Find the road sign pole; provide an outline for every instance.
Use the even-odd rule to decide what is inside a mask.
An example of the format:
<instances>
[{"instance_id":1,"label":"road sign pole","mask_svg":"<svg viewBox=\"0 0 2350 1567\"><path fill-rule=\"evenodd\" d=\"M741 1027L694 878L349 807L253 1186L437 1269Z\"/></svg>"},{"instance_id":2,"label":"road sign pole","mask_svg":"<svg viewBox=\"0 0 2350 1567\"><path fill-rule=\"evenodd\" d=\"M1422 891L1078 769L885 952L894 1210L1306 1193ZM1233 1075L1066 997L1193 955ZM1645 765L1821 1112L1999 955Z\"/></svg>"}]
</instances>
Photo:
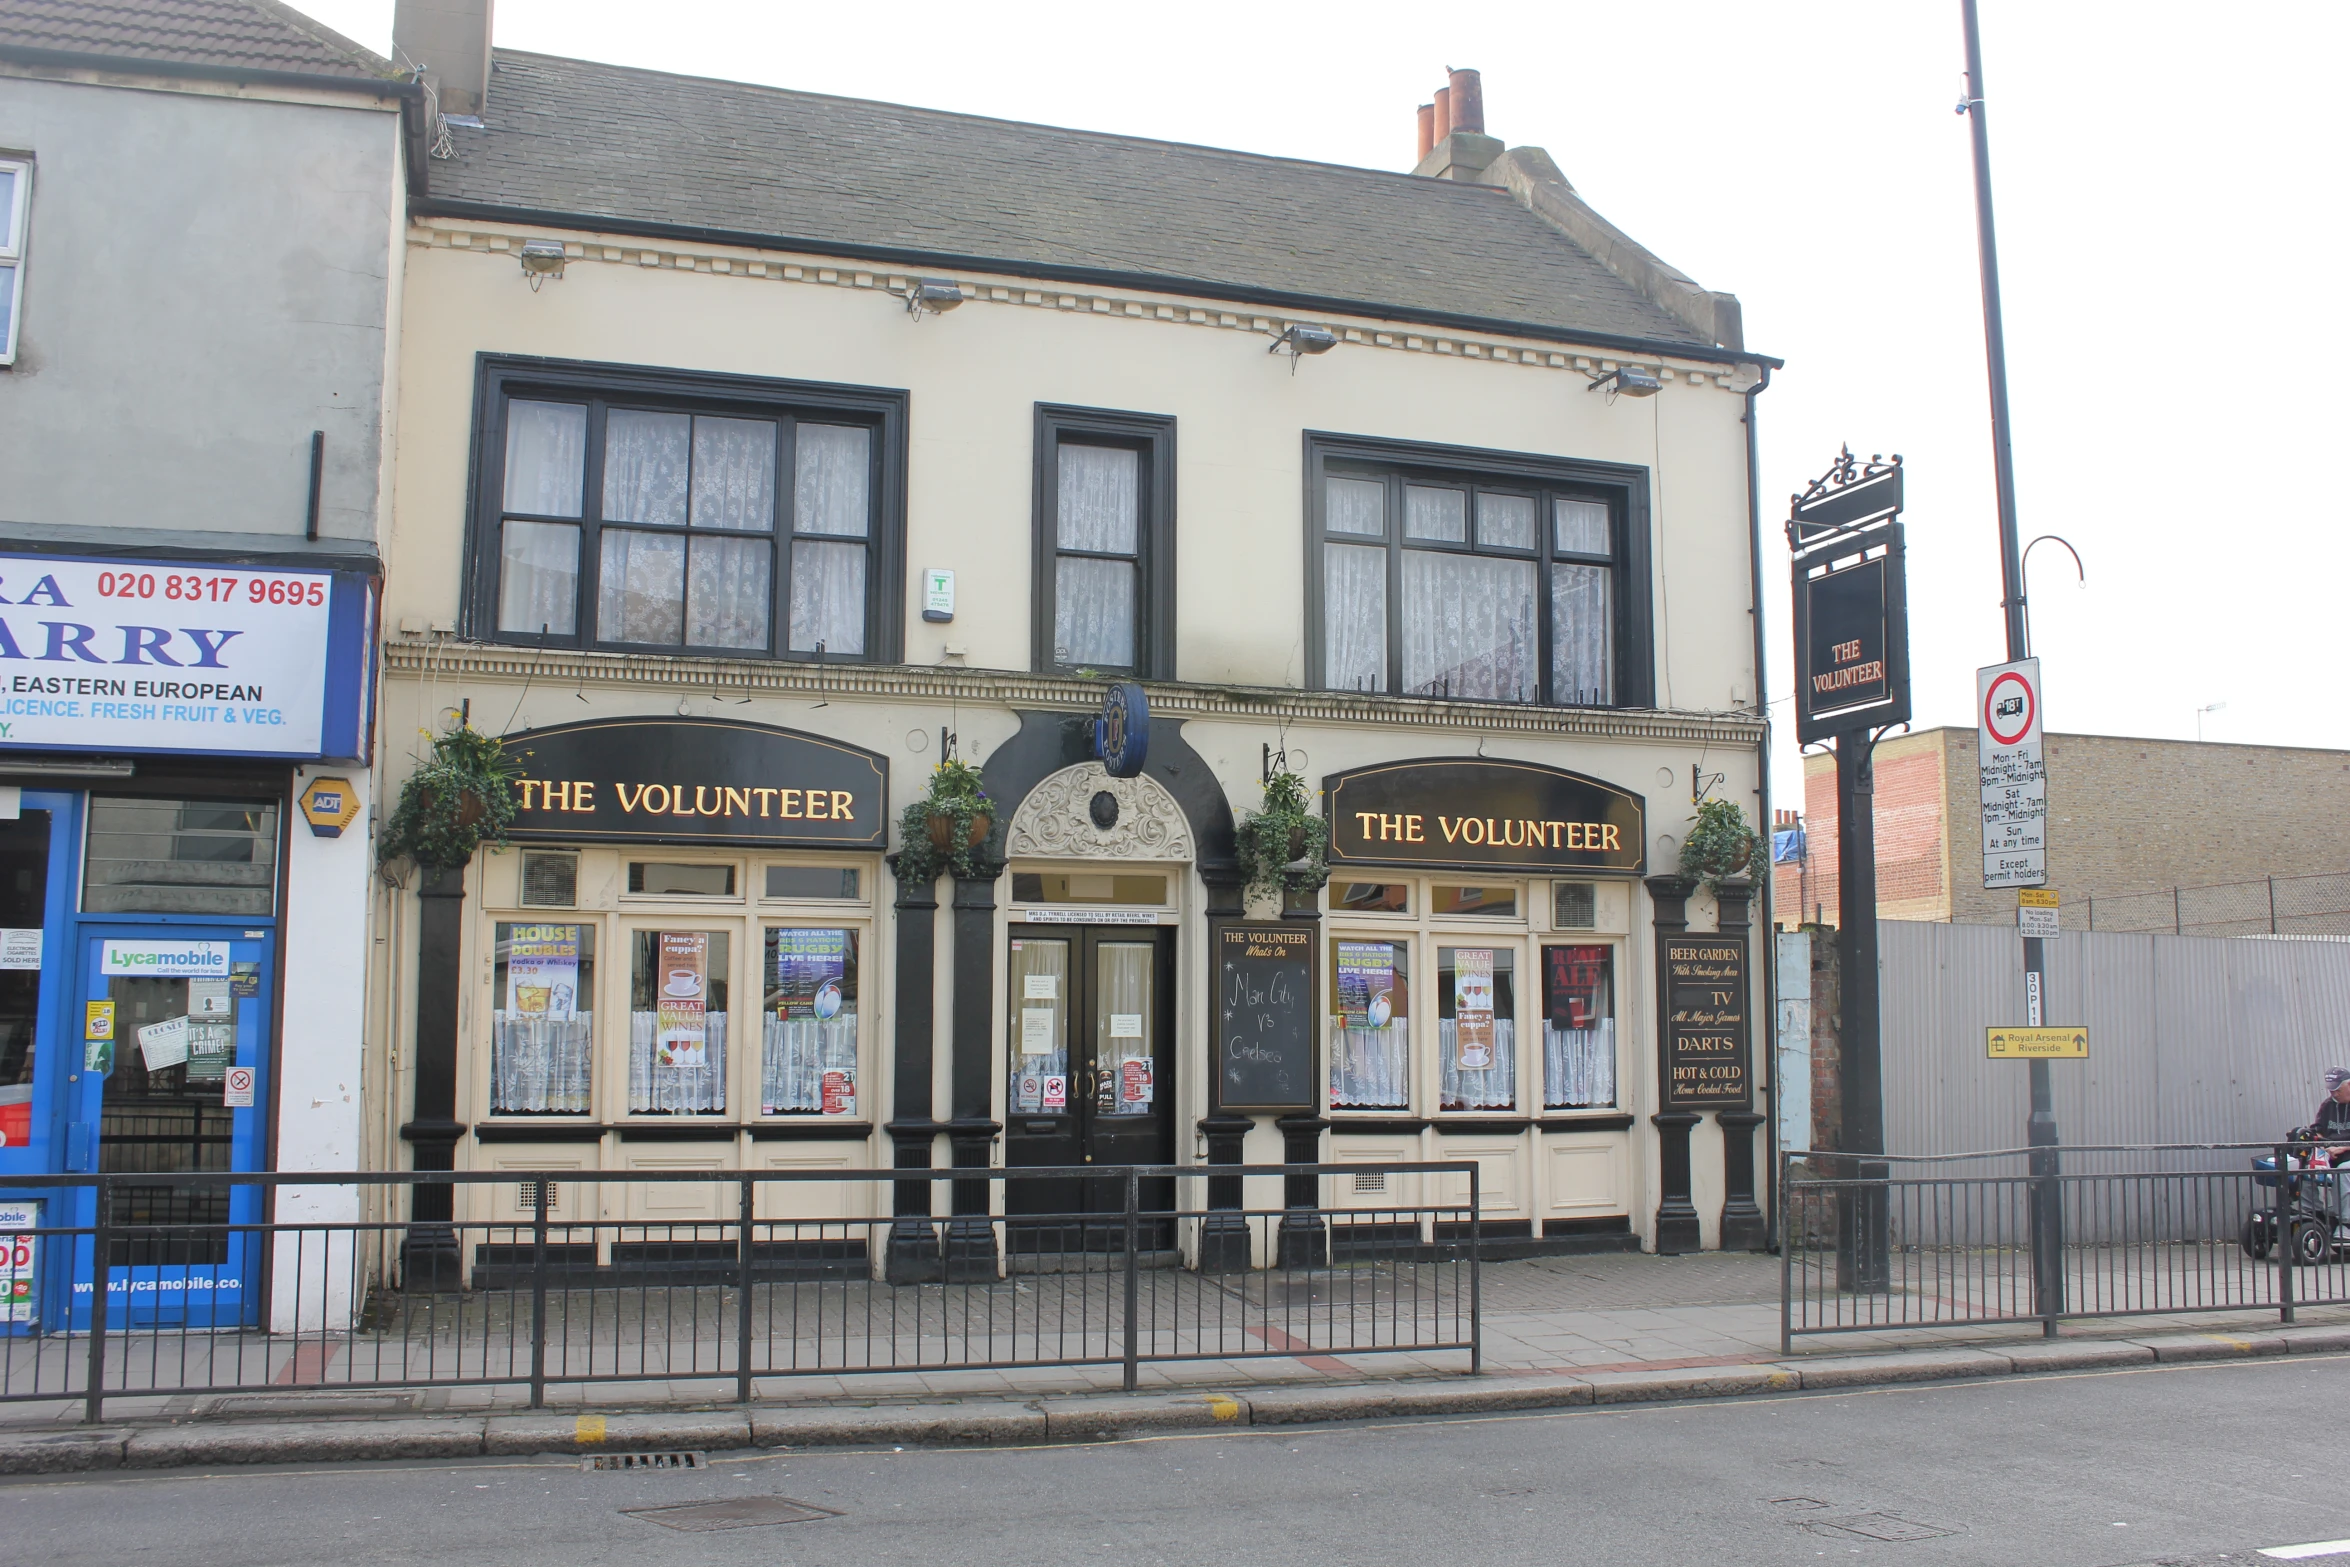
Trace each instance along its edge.
<instances>
[{"instance_id":1,"label":"road sign pole","mask_svg":"<svg viewBox=\"0 0 2350 1567\"><path fill-rule=\"evenodd\" d=\"M1997 259L1977 0L1961 0L1966 66L1966 96L1962 108L1969 118L1978 222L1979 250L2008 658L2012 663L2029 657L2025 596L2012 456L2002 310ZM2059 1144L2049 1062L2035 1059L2029 1063L2031 1108L2027 1131L2033 1177L2031 1209L2037 1310L2047 1336L2054 1336L2063 1307L2063 1287ZM2026 938L2024 950L2028 1007L2036 1007L2045 993L2043 942ZM2028 1021L2037 1026L2044 1020L2035 1012Z\"/></svg>"}]
</instances>

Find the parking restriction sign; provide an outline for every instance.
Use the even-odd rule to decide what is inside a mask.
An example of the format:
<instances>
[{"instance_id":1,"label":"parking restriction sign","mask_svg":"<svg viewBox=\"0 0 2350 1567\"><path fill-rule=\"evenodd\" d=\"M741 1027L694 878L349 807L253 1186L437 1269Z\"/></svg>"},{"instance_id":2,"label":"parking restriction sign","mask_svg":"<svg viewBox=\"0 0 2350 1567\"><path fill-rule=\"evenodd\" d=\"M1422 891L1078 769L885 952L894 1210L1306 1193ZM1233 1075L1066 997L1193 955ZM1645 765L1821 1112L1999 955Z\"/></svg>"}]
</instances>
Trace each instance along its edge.
<instances>
[{"instance_id":1,"label":"parking restriction sign","mask_svg":"<svg viewBox=\"0 0 2350 1567\"><path fill-rule=\"evenodd\" d=\"M1978 670L1978 760L1982 811L1984 884L1987 889L2037 887L2046 884L2046 781L2042 742L2042 695L2038 660L2028 659Z\"/></svg>"}]
</instances>

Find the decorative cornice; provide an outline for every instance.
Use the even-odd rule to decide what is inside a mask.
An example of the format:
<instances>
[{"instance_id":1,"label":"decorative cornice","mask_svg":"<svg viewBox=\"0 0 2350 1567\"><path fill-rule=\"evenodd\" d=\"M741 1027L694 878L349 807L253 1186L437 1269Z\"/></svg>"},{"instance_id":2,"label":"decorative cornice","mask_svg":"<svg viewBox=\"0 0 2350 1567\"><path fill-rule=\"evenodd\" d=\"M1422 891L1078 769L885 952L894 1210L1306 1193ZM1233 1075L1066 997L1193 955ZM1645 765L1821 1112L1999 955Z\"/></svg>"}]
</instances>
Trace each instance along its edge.
<instances>
[{"instance_id":1,"label":"decorative cornice","mask_svg":"<svg viewBox=\"0 0 2350 1567\"><path fill-rule=\"evenodd\" d=\"M1551 343L1438 329L1417 330L1369 320L1348 324L1340 313L1306 318L1198 305L1174 294L1113 292L999 276L945 276L960 286L967 304L1021 307L1219 330L1236 330L1271 339L1293 324L1328 326L1350 345L1540 369L1591 377L1626 367L1645 370L1667 383L1719 389L1742 395L1757 378L1754 366L1661 356L1627 357L1613 350L1578 353ZM915 276L860 262L813 255L799 257L717 245L648 245L638 236L612 235L563 240L567 262L685 271L743 280L905 293ZM411 247L460 251L504 261L544 231L452 219L412 218L407 238Z\"/></svg>"},{"instance_id":2,"label":"decorative cornice","mask_svg":"<svg viewBox=\"0 0 2350 1567\"><path fill-rule=\"evenodd\" d=\"M1078 677L932 665L821 664L538 649L440 639L387 641L383 651L386 678L459 679L539 684L548 687L654 690L687 695L858 698L920 704L993 704L1016 709L1098 712L1103 683ZM1357 727L1376 726L1486 734L1608 739L1751 747L1761 740L1765 725L1751 714L1632 709L1555 708L1346 692L1151 681L1145 685L1154 714L1162 716Z\"/></svg>"}]
</instances>

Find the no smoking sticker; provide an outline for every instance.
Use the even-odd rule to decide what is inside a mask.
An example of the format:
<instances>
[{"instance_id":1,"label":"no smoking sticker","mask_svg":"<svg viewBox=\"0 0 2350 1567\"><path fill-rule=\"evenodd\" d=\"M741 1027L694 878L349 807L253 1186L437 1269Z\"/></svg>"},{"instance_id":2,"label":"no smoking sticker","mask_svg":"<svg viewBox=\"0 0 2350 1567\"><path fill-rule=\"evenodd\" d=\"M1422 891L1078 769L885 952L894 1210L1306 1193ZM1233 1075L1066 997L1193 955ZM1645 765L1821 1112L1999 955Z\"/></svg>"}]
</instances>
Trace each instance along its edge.
<instances>
[{"instance_id":1,"label":"no smoking sticker","mask_svg":"<svg viewBox=\"0 0 2350 1567\"><path fill-rule=\"evenodd\" d=\"M224 1108L252 1108L255 1104L255 1073L251 1067L232 1067L227 1070L224 1079Z\"/></svg>"}]
</instances>

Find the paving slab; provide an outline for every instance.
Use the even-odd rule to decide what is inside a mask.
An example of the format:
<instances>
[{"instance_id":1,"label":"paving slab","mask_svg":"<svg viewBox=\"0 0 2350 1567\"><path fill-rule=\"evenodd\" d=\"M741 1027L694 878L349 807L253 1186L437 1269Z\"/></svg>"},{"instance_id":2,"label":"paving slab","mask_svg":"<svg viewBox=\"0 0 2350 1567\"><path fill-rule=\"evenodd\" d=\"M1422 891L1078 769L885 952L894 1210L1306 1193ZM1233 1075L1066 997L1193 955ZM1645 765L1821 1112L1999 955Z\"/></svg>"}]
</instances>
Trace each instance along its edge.
<instances>
[{"instance_id":1,"label":"paving slab","mask_svg":"<svg viewBox=\"0 0 2350 1567\"><path fill-rule=\"evenodd\" d=\"M123 1464L129 1468L159 1468L227 1464L369 1461L476 1456L483 1452L483 1421L477 1418L403 1416L298 1422L239 1422L212 1420L135 1430L125 1444Z\"/></svg>"},{"instance_id":2,"label":"paving slab","mask_svg":"<svg viewBox=\"0 0 2350 1567\"><path fill-rule=\"evenodd\" d=\"M548 1414L492 1416L487 1420L484 1451L497 1456L554 1453L587 1455L602 1452L665 1451L717 1451L751 1446L750 1419L740 1411L678 1411L613 1414Z\"/></svg>"},{"instance_id":3,"label":"paving slab","mask_svg":"<svg viewBox=\"0 0 2350 1567\"><path fill-rule=\"evenodd\" d=\"M1773 1364L1743 1364L1654 1370L1579 1373L1579 1379L1591 1385L1593 1403L1606 1404L1693 1398L1709 1398L1794 1390L1802 1386L1799 1372Z\"/></svg>"},{"instance_id":4,"label":"paving slab","mask_svg":"<svg viewBox=\"0 0 2350 1567\"><path fill-rule=\"evenodd\" d=\"M27 1474L77 1472L121 1467L130 1431L124 1428L80 1428L61 1431L0 1434L0 1474Z\"/></svg>"},{"instance_id":5,"label":"paving slab","mask_svg":"<svg viewBox=\"0 0 2350 1567\"><path fill-rule=\"evenodd\" d=\"M1785 1362L1785 1368L1797 1372L1804 1389L1866 1386L2006 1374L2012 1370L2012 1362L2006 1354L1977 1349L1928 1348L1910 1352L1848 1355Z\"/></svg>"},{"instance_id":6,"label":"paving slab","mask_svg":"<svg viewBox=\"0 0 2350 1567\"><path fill-rule=\"evenodd\" d=\"M749 1414L752 1443L761 1447L993 1444L1041 1442L1048 1438L1047 1417L1036 1404L1002 1400L976 1400L947 1404L915 1404L756 1408Z\"/></svg>"}]
</instances>

